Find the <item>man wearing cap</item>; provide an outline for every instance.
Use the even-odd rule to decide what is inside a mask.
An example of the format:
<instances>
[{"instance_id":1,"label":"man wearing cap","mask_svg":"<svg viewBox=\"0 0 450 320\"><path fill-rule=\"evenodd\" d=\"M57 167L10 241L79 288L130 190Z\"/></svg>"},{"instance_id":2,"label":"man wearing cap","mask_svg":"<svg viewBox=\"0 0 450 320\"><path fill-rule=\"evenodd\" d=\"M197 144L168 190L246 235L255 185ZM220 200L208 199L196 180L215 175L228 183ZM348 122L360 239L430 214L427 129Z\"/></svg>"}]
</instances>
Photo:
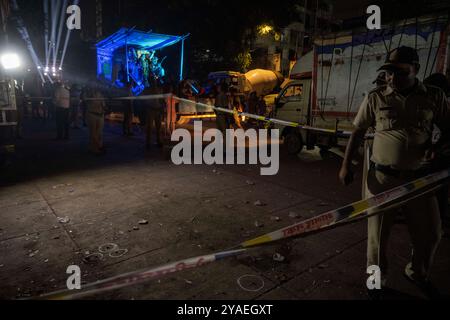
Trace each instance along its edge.
<instances>
[{"instance_id":1,"label":"man wearing cap","mask_svg":"<svg viewBox=\"0 0 450 320\"><path fill-rule=\"evenodd\" d=\"M420 67L417 51L412 48L402 46L390 52L385 63L378 71L382 70L386 72L387 85L381 86L370 92L363 102L354 121L355 129L349 141L346 153L339 175L341 181L345 186L353 182L353 174L351 170L351 160L363 140L367 130L372 127L375 132L370 166L366 186L366 196L370 197L416 179L425 174L424 165L431 146L433 126L435 124L443 130L448 130L449 123L448 118L450 113L444 93L438 88L424 85L416 77ZM407 220L413 248L412 261L405 267L405 276L427 293L435 293L428 279L430 268L441 237L441 225L436 198L432 193L405 203L403 210ZM368 219L368 241L367 260L368 266L376 265L380 267L382 274L382 285L384 285L388 266L386 254L389 234L395 218L395 208L373 216Z\"/></svg>"}]
</instances>

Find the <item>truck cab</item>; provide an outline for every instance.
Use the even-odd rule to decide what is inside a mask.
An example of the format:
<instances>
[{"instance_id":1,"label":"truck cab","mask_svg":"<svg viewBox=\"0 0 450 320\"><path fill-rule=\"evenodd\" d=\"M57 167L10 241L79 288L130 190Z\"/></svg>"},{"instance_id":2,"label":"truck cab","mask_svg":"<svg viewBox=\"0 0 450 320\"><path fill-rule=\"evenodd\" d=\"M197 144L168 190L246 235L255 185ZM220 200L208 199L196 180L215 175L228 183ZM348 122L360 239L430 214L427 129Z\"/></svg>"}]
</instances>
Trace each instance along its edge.
<instances>
[{"instance_id":1,"label":"truck cab","mask_svg":"<svg viewBox=\"0 0 450 320\"><path fill-rule=\"evenodd\" d=\"M275 107L274 114L275 118L286 121L294 122L306 125L309 124L310 112L309 113L310 107L311 79L303 79L301 80L294 80L287 83L275 100ZM283 137L289 153L294 154L300 152L308 141L307 131L296 128L275 124L275 128L280 130L281 137Z\"/></svg>"}]
</instances>

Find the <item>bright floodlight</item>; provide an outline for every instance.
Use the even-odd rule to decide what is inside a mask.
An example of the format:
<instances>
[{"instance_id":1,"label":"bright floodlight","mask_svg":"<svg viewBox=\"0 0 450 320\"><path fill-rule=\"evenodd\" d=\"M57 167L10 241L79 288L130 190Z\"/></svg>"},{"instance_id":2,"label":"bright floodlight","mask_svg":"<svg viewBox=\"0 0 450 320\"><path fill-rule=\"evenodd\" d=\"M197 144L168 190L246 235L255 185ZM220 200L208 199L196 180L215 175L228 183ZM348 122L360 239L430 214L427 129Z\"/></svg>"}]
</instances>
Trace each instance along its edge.
<instances>
[{"instance_id":1,"label":"bright floodlight","mask_svg":"<svg viewBox=\"0 0 450 320\"><path fill-rule=\"evenodd\" d=\"M4 69L14 69L20 67L21 64L18 55L13 53L8 53L1 56L1 63Z\"/></svg>"}]
</instances>

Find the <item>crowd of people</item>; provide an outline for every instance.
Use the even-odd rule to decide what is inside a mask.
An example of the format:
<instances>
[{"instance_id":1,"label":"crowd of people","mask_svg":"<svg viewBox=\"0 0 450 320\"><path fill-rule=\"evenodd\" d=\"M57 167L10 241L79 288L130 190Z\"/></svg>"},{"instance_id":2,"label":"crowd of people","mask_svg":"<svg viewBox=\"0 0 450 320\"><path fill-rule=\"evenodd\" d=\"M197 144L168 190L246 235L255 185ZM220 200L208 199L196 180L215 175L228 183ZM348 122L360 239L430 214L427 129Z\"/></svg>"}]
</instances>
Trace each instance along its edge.
<instances>
[{"instance_id":1,"label":"crowd of people","mask_svg":"<svg viewBox=\"0 0 450 320\"><path fill-rule=\"evenodd\" d=\"M375 137L371 143L370 163L366 177L364 195L368 198L438 170L447 169L450 162L450 111L448 99L450 92L449 80L442 74L433 74L422 82L417 77L420 68L417 50L407 47L401 47L390 52L375 82L377 88L369 93L362 104L354 121L355 130L350 138L339 175L341 182L346 186L353 181L351 163L356 151L361 145L368 130L372 130ZM69 140L70 127L79 128L80 122L89 129L89 152L98 155L104 154L103 133L105 115L108 110L108 102L113 98L133 96L132 84L127 84L124 89L114 88L98 81L92 81L89 85L81 86L58 81L52 86L44 85L43 96L35 95L27 98L21 89L17 87L18 125L17 135L21 136L22 119L30 103L32 119L53 119L56 124L56 139ZM133 118L138 115L141 125L145 126L146 148L150 149L153 144L153 133L156 132L156 146L162 147L161 126L167 105L165 99L144 99L148 96L170 93L192 101L206 100L208 104L234 111L270 116L263 98L252 93L246 97L225 83L211 83L194 95L192 83L185 81L176 86L168 81L164 85L154 80L141 94L142 99L118 99L123 116L123 135L128 136L133 135ZM430 270L441 236L441 221L448 220L448 180L438 192L413 199L402 207L411 235L413 250L411 261L405 268L405 277L432 295L433 289L429 280ZM389 235L395 220L396 209L382 207L383 213L371 211L368 221L368 235L367 264L380 266L384 285L387 279L388 267L387 251ZM242 128L241 118L236 114L215 111L217 128L223 132L231 127ZM438 127L440 134L434 134Z\"/></svg>"},{"instance_id":2,"label":"crowd of people","mask_svg":"<svg viewBox=\"0 0 450 320\"><path fill-rule=\"evenodd\" d=\"M201 102L205 104L235 111L240 112L246 112L254 115L269 116L273 116L273 112L266 103L264 96L258 97L255 91L248 94L240 93L237 89L225 82L216 83L210 79L205 86L198 89L189 81L185 81L181 82L179 92L181 97L196 102ZM243 122L241 117L227 113L219 112L215 111L217 128L222 131L231 128L243 128ZM249 119L245 123L260 125L255 121Z\"/></svg>"},{"instance_id":3,"label":"crowd of people","mask_svg":"<svg viewBox=\"0 0 450 320\"><path fill-rule=\"evenodd\" d=\"M117 100L117 98L133 97L132 84L128 84L123 88L118 88L97 80L93 80L82 86L68 81L56 80L53 84L47 83L43 84L41 92L26 92L21 84L16 85L17 124L16 137L20 139L23 135L23 121L26 116L44 123L52 121L56 124L55 140L70 140L70 131L87 127L89 134L89 144L88 149L92 154L101 155L106 151L103 144L103 133L105 117L115 106L123 116L122 126L123 130L123 135L128 137L133 136L134 119L138 118L141 126L145 127L146 148L150 149L152 145L153 131L156 131L156 146L162 147L161 124L163 120L165 104L165 99L149 100ZM164 93L173 93L172 87L169 82L163 85L155 80L140 96Z\"/></svg>"}]
</instances>

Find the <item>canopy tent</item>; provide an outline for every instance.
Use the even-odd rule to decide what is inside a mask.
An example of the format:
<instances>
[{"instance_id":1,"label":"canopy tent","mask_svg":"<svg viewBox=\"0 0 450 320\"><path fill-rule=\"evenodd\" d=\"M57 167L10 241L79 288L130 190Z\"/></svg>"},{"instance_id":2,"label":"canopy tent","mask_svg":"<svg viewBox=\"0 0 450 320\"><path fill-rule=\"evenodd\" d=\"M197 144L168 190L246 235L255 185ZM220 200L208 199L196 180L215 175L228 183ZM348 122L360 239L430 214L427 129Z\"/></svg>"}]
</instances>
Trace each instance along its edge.
<instances>
[{"instance_id":1,"label":"canopy tent","mask_svg":"<svg viewBox=\"0 0 450 320\"><path fill-rule=\"evenodd\" d=\"M119 50L125 49L125 56L127 68L128 70L128 48L133 48L138 50L155 51L181 42L181 47L180 72L179 77L181 81L183 77L184 49L184 41L190 35L180 36L167 35L141 31L131 28L121 28L115 33L100 41L96 44L97 54L97 76L106 80L113 81L113 58L115 54ZM127 70L128 77L131 73Z\"/></svg>"}]
</instances>

